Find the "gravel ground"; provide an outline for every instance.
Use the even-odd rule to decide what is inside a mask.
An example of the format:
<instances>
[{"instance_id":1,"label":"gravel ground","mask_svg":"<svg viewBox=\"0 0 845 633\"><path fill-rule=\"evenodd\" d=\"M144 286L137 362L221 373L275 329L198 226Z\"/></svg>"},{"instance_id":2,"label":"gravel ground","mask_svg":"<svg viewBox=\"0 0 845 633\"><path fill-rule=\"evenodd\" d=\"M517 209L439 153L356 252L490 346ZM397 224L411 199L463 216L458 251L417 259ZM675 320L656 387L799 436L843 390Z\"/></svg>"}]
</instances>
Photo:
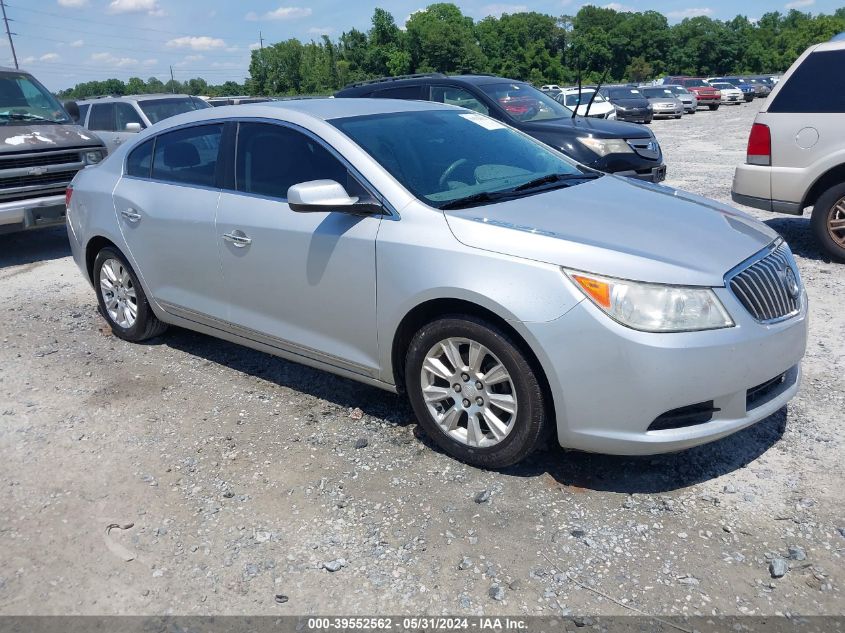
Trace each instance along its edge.
<instances>
[{"instance_id":1,"label":"gravel ground","mask_svg":"<svg viewBox=\"0 0 845 633\"><path fill-rule=\"evenodd\" d=\"M398 397L198 334L175 329L146 345L131 345L113 337L95 310L94 294L74 267L62 230L0 237L0 614L307 614L312 613L623 614L629 606L649 614L843 614L845 533L843 454L845 267L825 262L809 237L808 220L755 213L787 237L797 255L813 308L803 388L787 409L729 439L678 454L647 458L609 457L552 449L506 472L487 472L464 466L435 451L419 433L408 406ZM652 124L665 150L670 184L728 201L733 167L743 160L745 141L756 109L753 103Z\"/></svg>"}]
</instances>

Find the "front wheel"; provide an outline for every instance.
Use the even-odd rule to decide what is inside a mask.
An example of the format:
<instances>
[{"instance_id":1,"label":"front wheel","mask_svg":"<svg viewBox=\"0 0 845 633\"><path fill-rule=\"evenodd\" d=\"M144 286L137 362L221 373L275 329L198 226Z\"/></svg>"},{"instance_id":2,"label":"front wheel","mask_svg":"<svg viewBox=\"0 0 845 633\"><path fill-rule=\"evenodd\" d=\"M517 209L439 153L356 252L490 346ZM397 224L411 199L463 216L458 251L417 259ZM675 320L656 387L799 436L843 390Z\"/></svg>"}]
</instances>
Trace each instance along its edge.
<instances>
[{"instance_id":1,"label":"front wheel","mask_svg":"<svg viewBox=\"0 0 845 633\"><path fill-rule=\"evenodd\" d=\"M136 275L122 254L116 248L106 247L98 253L94 263L93 271L94 285L101 313L106 318L115 336L133 342L139 342L160 335L168 327L156 317L152 310Z\"/></svg>"},{"instance_id":2,"label":"front wheel","mask_svg":"<svg viewBox=\"0 0 845 633\"><path fill-rule=\"evenodd\" d=\"M833 259L840 262L845 262L845 182L829 189L819 198L814 206L811 218L811 229L816 239L824 251Z\"/></svg>"},{"instance_id":3,"label":"front wheel","mask_svg":"<svg viewBox=\"0 0 845 633\"><path fill-rule=\"evenodd\" d=\"M714 111L719 109L720 105L721 104L712 104L708 106L711 111Z\"/></svg>"},{"instance_id":4,"label":"front wheel","mask_svg":"<svg viewBox=\"0 0 845 633\"><path fill-rule=\"evenodd\" d=\"M495 325L469 315L454 315L441 318L425 325L413 337L406 356L405 370L407 392L416 416L428 436L449 455L469 464L485 468L502 468L517 463L533 452L545 439L548 428L546 398L534 365L511 337Z\"/></svg>"}]
</instances>

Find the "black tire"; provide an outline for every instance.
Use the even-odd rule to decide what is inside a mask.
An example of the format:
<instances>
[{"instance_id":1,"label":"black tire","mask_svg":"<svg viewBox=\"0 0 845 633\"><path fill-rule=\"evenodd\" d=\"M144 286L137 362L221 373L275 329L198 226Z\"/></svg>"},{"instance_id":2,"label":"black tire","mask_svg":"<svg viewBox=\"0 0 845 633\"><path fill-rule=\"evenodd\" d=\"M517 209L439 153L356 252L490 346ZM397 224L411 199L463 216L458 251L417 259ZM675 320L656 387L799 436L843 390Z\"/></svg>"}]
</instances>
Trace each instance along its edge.
<instances>
[{"instance_id":1,"label":"black tire","mask_svg":"<svg viewBox=\"0 0 845 633\"><path fill-rule=\"evenodd\" d=\"M811 231L824 252L834 260L845 263L845 245L837 243L829 229L829 224L832 214L837 213L839 219L845 216L845 212L835 210L835 206L845 198L845 182L830 188L819 197L813 209L811 219Z\"/></svg>"},{"instance_id":2,"label":"black tire","mask_svg":"<svg viewBox=\"0 0 845 633\"><path fill-rule=\"evenodd\" d=\"M713 104L708 106L711 111L715 111L719 109L720 105L721 104Z\"/></svg>"},{"instance_id":3,"label":"black tire","mask_svg":"<svg viewBox=\"0 0 845 633\"><path fill-rule=\"evenodd\" d=\"M136 274L120 251L112 247L105 247L97 254L93 268L93 282L98 301L100 312L109 324L115 336L131 342L140 342L162 334L168 326L156 317L151 308ZM111 259L117 260L125 269L131 281L131 285L135 292L137 312L136 319L131 327L124 327L120 325L109 315L100 282L100 273L104 263Z\"/></svg>"},{"instance_id":4,"label":"black tire","mask_svg":"<svg viewBox=\"0 0 845 633\"><path fill-rule=\"evenodd\" d=\"M682 117L682 115L675 115L674 117L677 121L677 119L681 119Z\"/></svg>"},{"instance_id":5,"label":"black tire","mask_svg":"<svg viewBox=\"0 0 845 633\"><path fill-rule=\"evenodd\" d=\"M426 433L444 452L461 461L477 467L495 469L507 467L523 460L536 449L546 443L553 429L553 421L548 419L549 409L546 402L547 398L539 378L540 371L510 336L495 325L474 316L457 314L445 316L423 326L413 337L406 355L405 366L406 386L411 405L420 424ZM517 412L510 431L499 443L489 447L473 447L450 436L440 427L429 411L422 392L421 370L427 354L438 343L449 338L464 338L480 343L499 359L510 376L517 402Z\"/></svg>"}]
</instances>

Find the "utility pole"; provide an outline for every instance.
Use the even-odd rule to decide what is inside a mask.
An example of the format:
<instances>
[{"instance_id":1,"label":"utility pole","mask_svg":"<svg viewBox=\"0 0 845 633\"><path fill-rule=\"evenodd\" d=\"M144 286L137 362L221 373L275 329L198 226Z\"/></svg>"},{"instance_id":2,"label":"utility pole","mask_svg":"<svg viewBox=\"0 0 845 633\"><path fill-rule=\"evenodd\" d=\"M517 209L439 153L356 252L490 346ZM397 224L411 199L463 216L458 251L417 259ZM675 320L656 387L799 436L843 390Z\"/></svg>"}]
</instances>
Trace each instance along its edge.
<instances>
[{"instance_id":1,"label":"utility pole","mask_svg":"<svg viewBox=\"0 0 845 633\"><path fill-rule=\"evenodd\" d=\"M263 32L259 31L259 36L260 50L263 50L263 38L262 33Z\"/></svg>"},{"instance_id":2,"label":"utility pole","mask_svg":"<svg viewBox=\"0 0 845 633\"><path fill-rule=\"evenodd\" d=\"M5 26L16 69L19 69L19 66L13 41L11 32L9 26L9 21L6 14L6 9L4 0L0 0L0 7L2 7L2 13Z\"/></svg>"},{"instance_id":3,"label":"utility pole","mask_svg":"<svg viewBox=\"0 0 845 633\"><path fill-rule=\"evenodd\" d=\"M169 65L171 80L171 93L175 93L175 82L172 64L170 67Z\"/></svg>"}]
</instances>

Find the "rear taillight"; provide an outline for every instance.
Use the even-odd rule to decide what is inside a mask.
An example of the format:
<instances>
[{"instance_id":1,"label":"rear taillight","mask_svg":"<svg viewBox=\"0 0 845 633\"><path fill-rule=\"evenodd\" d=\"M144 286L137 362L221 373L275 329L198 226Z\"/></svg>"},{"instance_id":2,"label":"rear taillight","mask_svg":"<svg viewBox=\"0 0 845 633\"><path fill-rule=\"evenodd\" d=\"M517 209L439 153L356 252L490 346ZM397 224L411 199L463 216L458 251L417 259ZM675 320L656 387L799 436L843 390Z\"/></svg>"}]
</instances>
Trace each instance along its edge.
<instances>
[{"instance_id":1,"label":"rear taillight","mask_svg":"<svg viewBox=\"0 0 845 633\"><path fill-rule=\"evenodd\" d=\"M747 151L747 163L754 165L762 165L766 166L771 165L771 136L769 126L759 123L754 123L751 130L748 142Z\"/></svg>"},{"instance_id":2,"label":"rear taillight","mask_svg":"<svg viewBox=\"0 0 845 633\"><path fill-rule=\"evenodd\" d=\"M65 198L65 202L66 208L69 208L70 206L73 190L72 186L68 186L66 189Z\"/></svg>"}]
</instances>

